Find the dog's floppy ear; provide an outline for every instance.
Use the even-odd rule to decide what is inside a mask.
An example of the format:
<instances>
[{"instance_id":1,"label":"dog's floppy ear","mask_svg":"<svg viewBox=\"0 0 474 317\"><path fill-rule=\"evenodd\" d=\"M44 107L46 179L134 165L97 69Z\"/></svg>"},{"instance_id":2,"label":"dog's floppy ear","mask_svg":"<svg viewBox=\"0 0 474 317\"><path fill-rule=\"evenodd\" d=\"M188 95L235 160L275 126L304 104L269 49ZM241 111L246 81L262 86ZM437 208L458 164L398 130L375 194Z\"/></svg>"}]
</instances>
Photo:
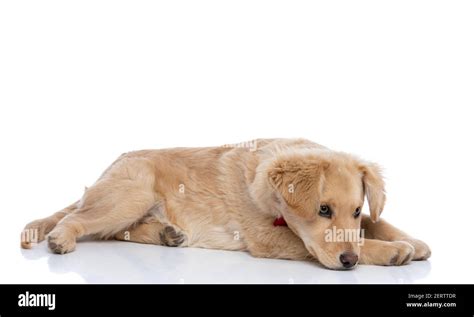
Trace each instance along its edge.
<instances>
[{"instance_id":1,"label":"dog's floppy ear","mask_svg":"<svg viewBox=\"0 0 474 317\"><path fill-rule=\"evenodd\" d=\"M364 192L366 197L368 201L370 212L370 216L373 222L377 222L384 207L386 197L385 193L384 182L381 172L381 170L379 166L373 163L363 163L359 168L362 174L362 180L364 188Z\"/></svg>"},{"instance_id":2,"label":"dog's floppy ear","mask_svg":"<svg viewBox=\"0 0 474 317\"><path fill-rule=\"evenodd\" d=\"M324 181L324 171L329 166L328 162L317 159L285 159L279 160L272 165L268 172L269 181L273 188L277 190L289 206L299 209L303 212L308 211L312 211L317 207L314 203L319 204L319 199L323 181Z\"/></svg>"}]
</instances>

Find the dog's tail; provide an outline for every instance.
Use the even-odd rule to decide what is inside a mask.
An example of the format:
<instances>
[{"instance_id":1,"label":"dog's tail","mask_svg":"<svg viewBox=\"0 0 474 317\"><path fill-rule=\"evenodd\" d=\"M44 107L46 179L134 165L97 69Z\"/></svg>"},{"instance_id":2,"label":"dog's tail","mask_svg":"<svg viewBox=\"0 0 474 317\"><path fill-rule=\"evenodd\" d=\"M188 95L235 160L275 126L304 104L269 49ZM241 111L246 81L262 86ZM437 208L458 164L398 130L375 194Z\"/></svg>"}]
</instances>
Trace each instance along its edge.
<instances>
[{"instance_id":1,"label":"dog's tail","mask_svg":"<svg viewBox=\"0 0 474 317\"><path fill-rule=\"evenodd\" d=\"M21 234L21 247L25 249L29 249L35 244L40 242L44 240L46 235L53 230L57 223L67 215L75 211L78 207L80 201L76 201L76 202L65 208L59 211L48 217L40 219L33 221L26 225L24 229Z\"/></svg>"}]
</instances>

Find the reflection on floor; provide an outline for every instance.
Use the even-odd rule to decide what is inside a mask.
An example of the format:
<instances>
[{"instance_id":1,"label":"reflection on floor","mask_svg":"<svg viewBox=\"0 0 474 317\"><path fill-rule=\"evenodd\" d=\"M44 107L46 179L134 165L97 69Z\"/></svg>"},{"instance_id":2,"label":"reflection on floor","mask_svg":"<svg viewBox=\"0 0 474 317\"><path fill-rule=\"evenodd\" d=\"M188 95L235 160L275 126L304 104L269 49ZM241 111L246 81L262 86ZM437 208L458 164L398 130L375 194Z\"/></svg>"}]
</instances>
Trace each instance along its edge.
<instances>
[{"instance_id":1,"label":"reflection on floor","mask_svg":"<svg viewBox=\"0 0 474 317\"><path fill-rule=\"evenodd\" d=\"M346 271L333 271L325 269L313 263L307 262L253 258L248 253L185 248L175 248L110 241L84 241L79 243L75 252L64 255L55 255L47 251L46 244L42 243L31 250L21 250L18 255L22 274L9 281L8 275L3 277L6 282L25 283L280 283L285 284L296 283L420 283L431 271L430 261L414 262L409 265L398 267L359 266L354 270Z\"/></svg>"}]
</instances>

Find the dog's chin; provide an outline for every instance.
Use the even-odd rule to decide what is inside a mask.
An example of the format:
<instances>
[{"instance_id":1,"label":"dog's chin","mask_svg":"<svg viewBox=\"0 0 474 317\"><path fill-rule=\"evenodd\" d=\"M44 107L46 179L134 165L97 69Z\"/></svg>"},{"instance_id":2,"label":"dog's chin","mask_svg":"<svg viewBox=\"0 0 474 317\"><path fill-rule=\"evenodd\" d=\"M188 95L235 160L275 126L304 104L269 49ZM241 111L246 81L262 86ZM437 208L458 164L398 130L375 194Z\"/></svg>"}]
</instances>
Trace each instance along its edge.
<instances>
[{"instance_id":1,"label":"dog's chin","mask_svg":"<svg viewBox=\"0 0 474 317\"><path fill-rule=\"evenodd\" d=\"M306 246L307 249L312 256L323 266L328 269L333 270L350 270L358 266L356 265L350 268L345 268L335 257L334 261L331 261L331 257L325 252L321 250L320 249L318 253L314 248L310 246Z\"/></svg>"}]
</instances>

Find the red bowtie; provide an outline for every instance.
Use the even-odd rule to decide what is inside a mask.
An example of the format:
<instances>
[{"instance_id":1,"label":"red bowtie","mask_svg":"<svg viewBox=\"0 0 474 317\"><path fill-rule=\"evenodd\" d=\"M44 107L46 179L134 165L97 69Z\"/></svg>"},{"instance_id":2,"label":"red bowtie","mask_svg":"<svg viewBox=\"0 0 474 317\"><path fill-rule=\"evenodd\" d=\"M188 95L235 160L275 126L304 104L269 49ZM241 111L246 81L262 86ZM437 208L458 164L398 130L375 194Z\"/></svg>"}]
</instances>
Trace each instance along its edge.
<instances>
[{"instance_id":1,"label":"red bowtie","mask_svg":"<svg viewBox=\"0 0 474 317\"><path fill-rule=\"evenodd\" d=\"M275 219L273 223L274 226L287 226L287 224L284 218L283 217L279 217Z\"/></svg>"}]
</instances>

